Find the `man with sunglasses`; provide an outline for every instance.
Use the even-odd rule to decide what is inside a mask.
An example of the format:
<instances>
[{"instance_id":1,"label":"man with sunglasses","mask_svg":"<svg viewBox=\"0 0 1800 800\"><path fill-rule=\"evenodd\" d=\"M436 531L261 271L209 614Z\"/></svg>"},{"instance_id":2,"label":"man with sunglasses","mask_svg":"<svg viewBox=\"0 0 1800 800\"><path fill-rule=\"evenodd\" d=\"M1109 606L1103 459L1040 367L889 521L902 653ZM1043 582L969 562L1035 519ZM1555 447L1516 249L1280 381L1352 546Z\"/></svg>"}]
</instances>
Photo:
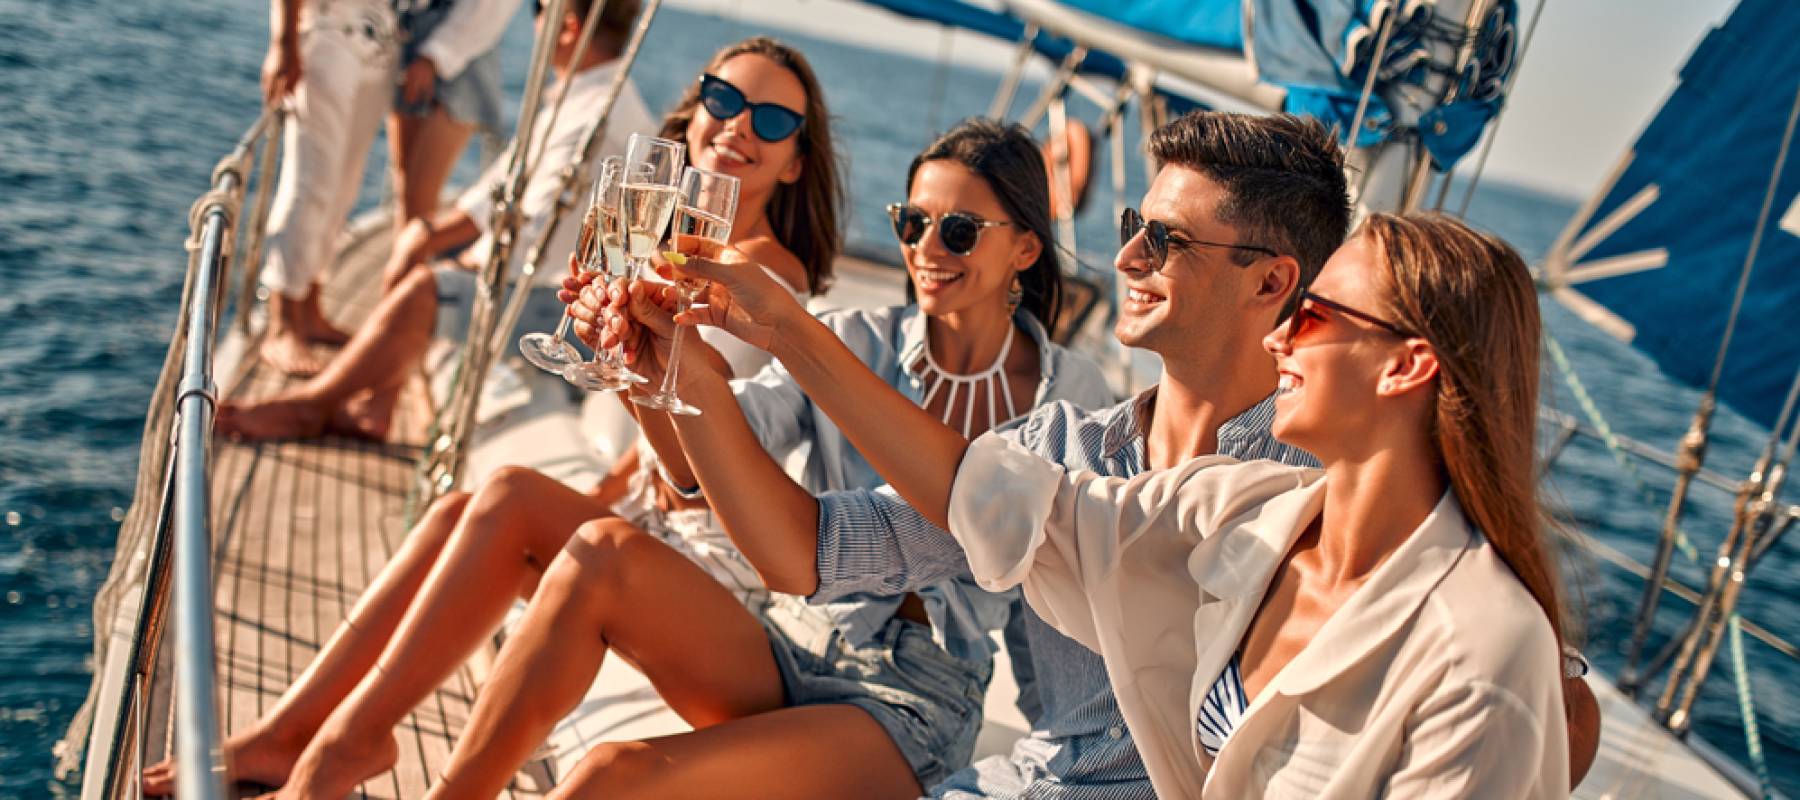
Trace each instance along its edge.
<instances>
[{"instance_id":1,"label":"man with sunglasses","mask_svg":"<svg viewBox=\"0 0 1800 800\"><path fill-rule=\"evenodd\" d=\"M1138 210L1124 212L1116 266L1127 291L1114 331L1122 343L1158 354L1163 370L1155 387L1110 408L1089 411L1064 403L1045 404L1004 435L1063 467L1120 477L1171 468L1209 453L1314 466L1311 456L1275 441L1270 433L1278 374L1261 341L1298 304L1311 325L1319 313L1362 314L1302 292L1347 235L1350 214L1340 149L1323 125L1286 115L1260 117L1195 111L1156 130L1149 153L1162 166ZM967 442L931 429L939 424L851 362L830 332L809 318L753 319L752 325L774 331L770 350L890 484L875 492L825 496L818 506L817 602L872 588L898 592L968 572L967 560L944 526L950 492ZM1155 796L1099 655L1059 633L1021 601L1006 635L1031 732L1009 754L980 761L929 790L932 797L1147 799ZM1571 702L1572 775L1579 781L1597 745L1598 718L1585 684L1575 679L1564 689ZM731 294L759 292L741 269L690 261L692 274L716 281ZM902 240L929 235L930 222L901 208L890 211ZM983 228L968 218L939 233L970 244ZM930 516L901 499L920 498ZM995 502L1007 502L1004 486L995 486Z\"/></svg>"},{"instance_id":2,"label":"man with sunglasses","mask_svg":"<svg viewBox=\"0 0 1800 800\"><path fill-rule=\"evenodd\" d=\"M1332 135L1319 124L1288 116L1263 117L1197 112L1165 125L1151 138L1150 155L1163 164L1139 211L1126 211L1116 265L1128 290L1115 331L1122 342L1160 355L1165 368L1157 387L1110 408L1090 412L1064 402L1045 404L1006 434L1066 467L1126 477L1212 453L1311 464L1310 456L1274 441L1270 433L1277 374L1260 341L1275 326L1303 282L1316 274L1347 233L1349 215L1341 153ZM1098 655L1059 633L1016 599L1007 639L1031 732L1006 756L982 760L929 790L934 797L1150 799L1155 796ZM873 493L830 494L819 499L816 603L860 591L904 591L968 573L960 547L945 529L885 487ZM863 381L874 376L834 358L844 347L809 319L756 321L785 331L772 351L878 469L909 496L921 485L939 487L947 499L960 453L917 451L896 462L921 412L896 393ZM969 252L987 228L1003 224L956 212L935 219L905 205L888 209L898 237L909 244L935 234L951 252ZM743 283L730 270L700 266L701 274L736 292Z\"/></svg>"}]
</instances>

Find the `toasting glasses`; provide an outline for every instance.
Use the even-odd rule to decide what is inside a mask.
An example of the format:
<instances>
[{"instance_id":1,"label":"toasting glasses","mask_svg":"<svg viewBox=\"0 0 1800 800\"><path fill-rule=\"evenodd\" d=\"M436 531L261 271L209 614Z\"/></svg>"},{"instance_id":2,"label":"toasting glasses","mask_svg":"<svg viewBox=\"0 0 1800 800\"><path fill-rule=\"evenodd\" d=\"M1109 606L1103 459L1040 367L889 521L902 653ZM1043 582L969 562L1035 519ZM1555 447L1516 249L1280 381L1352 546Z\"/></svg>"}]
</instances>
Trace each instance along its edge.
<instances>
[{"instance_id":1,"label":"toasting glasses","mask_svg":"<svg viewBox=\"0 0 1800 800\"><path fill-rule=\"evenodd\" d=\"M630 270L624 254L620 214L624 167L624 160L615 156L605 160L595 190L589 217L598 221L591 242L584 236L581 249L584 271L601 273L607 282L623 277L630 277ZM597 349L592 360L587 362L576 361L560 372L572 384L590 391L613 391L648 380L630 370L616 350ZM564 328L569 323L565 317Z\"/></svg>"},{"instance_id":2,"label":"toasting glasses","mask_svg":"<svg viewBox=\"0 0 1800 800\"><path fill-rule=\"evenodd\" d=\"M662 239L673 210L676 185L685 156L685 146L678 142L634 134L607 201L617 213L614 222L607 230L614 235L610 245L602 238L602 250L613 265L609 278L638 276ZM563 374L571 383L591 391L610 391L647 380L629 369L615 350L597 351L593 362L576 365Z\"/></svg>"},{"instance_id":3,"label":"toasting glasses","mask_svg":"<svg viewBox=\"0 0 1800 800\"><path fill-rule=\"evenodd\" d=\"M602 272L610 277L625 267L623 260L617 257L616 252L603 249L603 243L610 236L613 242L617 242L618 197L622 160L615 156L604 159L588 206L585 211L576 247L576 260L581 270ZM545 371L568 377L571 369L582 364L581 353L566 339L573 318L565 314L553 333L534 332L522 336L519 341L520 354L531 364Z\"/></svg>"},{"instance_id":4,"label":"toasting glasses","mask_svg":"<svg viewBox=\"0 0 1800 800\"><path fill-rule=\"evenodd\" d=\"M737 178L689 166L683 175L677 195L678 203L673 234L675 249L682 254L716 259L727 246L737 207L739 184ZM686 326L677 326L671 347L670 358L659 390L653 394L631 398L639 405L683 415L698 415L702 411L678 398L675 389L677 372ZM676 283L678 313L685 310L705 287L705 281L683 278Z\"/></svg>"}]
</instances>

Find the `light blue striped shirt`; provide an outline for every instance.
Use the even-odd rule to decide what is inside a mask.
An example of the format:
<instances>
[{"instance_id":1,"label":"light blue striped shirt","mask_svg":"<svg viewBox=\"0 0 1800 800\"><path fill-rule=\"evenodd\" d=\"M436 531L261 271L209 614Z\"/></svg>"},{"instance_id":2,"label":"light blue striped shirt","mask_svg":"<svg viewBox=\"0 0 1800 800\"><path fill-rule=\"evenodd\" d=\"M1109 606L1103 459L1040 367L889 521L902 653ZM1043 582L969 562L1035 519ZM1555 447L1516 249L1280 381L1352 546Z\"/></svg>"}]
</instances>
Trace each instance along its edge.
<instances>
[{"instance_id":1,"label":"light blue striped shirt","mask_svg":"<svg viewBox=\"0 0 1800 800\"><path fill-rule=\"evenodd\" d=\"M740 407L768 453L783 454L801 446L808 447L800 483L820 498L821 508L859 505L885 482L830 418L803 393L792 375L777 361L751 378L732 382ZM1005 624L1013 595L994 595L977 587L956 549L953 563L934 570L938 580L907 583L904 587L861 574L854 584L838 584L826 605L835 625L853 647L874 645L908 592L916 592L923 601L938 643L957 658L986 663L995 651L985 632ZM921 370L926 344L926 318L916 305L826 313L819 318L869 369L915 403L921 403L926 387ZM1052 342L1036 319L1020 310L1014 317L1015 325L1036 343L1041 374L1032 399L1032 408L1057 400L1098 406L1112 402L1113 396L1095 362ZM819 563L839 563L838 539L820 538Z\"/></svg>"},{"instance_id":2,"label":"light blue striped shirt","mask_svg":"<svg viewBox=\"0 0 1800 800\"><path fill-rule=\"evenodd\" d=\"M1155 795L1115 699L1101 657L1051 628L1021 601L1015 601L1004 633L1021 694L1020 706L1034 729L1016 744L1010 756L989 758L955 775L930 791L932 796L948 798L1057 798L1065 800L1151 800ZM968 576L966 560L951 534L927 521L887 487L870 492L820 497L819 601L846 591L877 585L890 593ZM1067 467L1127 478L1146 470L1145 436L1156 393L1153 389L1118 404L1091 412L1070 401L1046 404L1004 433L1043 457ZM1274 395L1219 425L1217 453L1245 460L1272 459L1296 465L1317 465L1310 455L1276 441L1271 435Z\"/></svg>"}]
</instances>

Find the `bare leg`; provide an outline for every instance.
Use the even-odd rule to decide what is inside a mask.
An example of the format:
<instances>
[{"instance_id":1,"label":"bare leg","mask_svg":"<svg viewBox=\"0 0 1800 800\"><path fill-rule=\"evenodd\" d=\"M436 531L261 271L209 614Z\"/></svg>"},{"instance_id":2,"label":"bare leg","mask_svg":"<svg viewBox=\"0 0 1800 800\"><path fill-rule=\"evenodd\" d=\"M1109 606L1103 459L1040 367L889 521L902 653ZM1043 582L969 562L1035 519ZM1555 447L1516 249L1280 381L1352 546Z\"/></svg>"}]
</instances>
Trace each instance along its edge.
<instances>
[{"instance_id":1,"label":"bare leg","mask_svg":"<svg viewBox=\"0 0 1800 800\"><path fill-rule=\"evenodd\" d=\"M314 283L301 304L300 315L296 320L302 333L308 341L335 346L347 343L349 335L329 322L323 314L321 298L322 290L320 284Z\"/></svg>"},{"instance_id":2,"label":"bare leg","mask_svg":"<svg viewBox=\"0 0 1800 800\"><path fill-rule=\"evenodd\" d=\"M336 408L363 391L398 392L409 372L422 360L431 338L438 303L435 277L429 268L412 271L395 292L386 295L365 324L331 363L307 382L264 400L250 403L222 402L216 424L221 432L247 439L305 437L322 433Z\"/></svg>"},{"instance_id":3,"label":"bare leg","mask_svg":"<svg viewBox=\"0 0 1800 800\"><path fill-rule=\"evenodd\" d=\"M560 717L573 707L593 678L610 646L639 667L674 709L697 728L778 708L784 691L762 626L727 590L679 552L617 518L586 523L552 564L520 627L502 649L494 675L482 689L445 772L445 790L459 796L493 798ZM337 796L354 784L331 776L361 780L365 772L346 760L322 758L310 766L304 756L292 783L298 797ZM334 714L313 747L328 753L332 736L362 752L375 746L371 736L390 737L395 714L365 720ZM696 647L703 645L706 658L695 658ZM303 785L303 774L320 781Z\"/></svg>"},{"instance_id":4,"label":"bare leg","mask_svg":"<svg viewBox=\"0 0 1800 800\"><path fill-rule=\"evenodd\" d=\"M408 166L414 143L423 120L416 116L390 111L386 119L387 140L389 147L389 175L395 200L394 232L397 237L409 222L418 215L410 213L407 202Z\"/></svg>"},{"instance_id":5,"label":"bare leg","mask_svg":"<svg viewBox=\"0 0 1800 800\"><path fill-rule=\"evenodd\" d=\"M783 709L734 720L690 733L638 742L602 744L589 752L570 775L561 780L551 796L560 800L603 797L612 800L644 798L815 798L819 797L916 798L923 794L910 768L883 728L864 711L848 705L823 705Z\"/></svg>"},{"instance_id":6,"label":"bare leg","mask_svg":"<svg viewBox=\"0 0 1800 800\"><path fill-rule=\"evenodd\" d=\"M295 760L319 725L373 664L423 580L433 566L470 500L468 493L450 493L434 503L361 597L318 655L269 712L246 730L232 734L223 745L224 761L234 780L276 785L284 781ZM146 795L166 794L174 789L174 761L167 760L145 771L144 784Z\"/></svg>"},{"instance_id":7,"label":"bare leg","mask_svg":"<svg viewBox=\"0 0 1800 800\"><path fill-rule=\"evenodd\" d=\"M496 473L478 492L376 661L322 723L293 768L291 785L304 796L341 797L364 779L389 769L395 756L392 728L450 675L497 628L514 597L532 597L545 570L569 540L569 533L583 522L606 513L593 499L529 469L509 468Z\"/></svg>"},{"instance_id":8,"label":"bare leg","mask_svg":"<svg viewBox=\"0 0 1800 800\"><path fill-rule=\"evenodd\" d=\"M269 319L259 350L262 359L287 374L305 377L317 374L324 366L324 361L313 353L309 336L308 316L323 317L317 308L318 284L313 284L305 298L291 298L277 291L268 305ZM309 301L314 305L310 312L307 306Z\"/></svg>"},{"instance_id":9,"label":"bare leg","mask_svg":"<svg viewBox=\"0 0 1800 800\"><path fill-rule=\"evenodd\" d=\"M392 163L397 165L395 176L395 194L398 201L397 227L402 227L411 219L429 216L436 211L442 191L456 161L471 137L474 127L451 118L439 105L425 118L394 114L390 115L389 130L394 131L398 127L403 133L393 149Z\"/></svg>"},{"instance_id":10,"label":"bare leg","mask_svg":"<svg viewBox=\"0 0 1800 800\"><path fill-rule=\"evenodd\" d=\"M233 735L224 745L225 761L235 779L277 785L285 781L295 761L329 715L368 674L412 606L429 609L430 593L420 597L420 588L441 563L456 559L484 569L472 586L517 588L517 596L528 598L538 576L572 530L583 521L606 513L595 500L529 470L514 468L496 473L474 497L458 492L436 502L368 588L318 656L269 713L249 730ZM146 794L164 794L174 789L173 763L166 761L145 772ZM470 592L491 599L503 614L513 595L505 591Z\"/></svg>"}]
</instances>

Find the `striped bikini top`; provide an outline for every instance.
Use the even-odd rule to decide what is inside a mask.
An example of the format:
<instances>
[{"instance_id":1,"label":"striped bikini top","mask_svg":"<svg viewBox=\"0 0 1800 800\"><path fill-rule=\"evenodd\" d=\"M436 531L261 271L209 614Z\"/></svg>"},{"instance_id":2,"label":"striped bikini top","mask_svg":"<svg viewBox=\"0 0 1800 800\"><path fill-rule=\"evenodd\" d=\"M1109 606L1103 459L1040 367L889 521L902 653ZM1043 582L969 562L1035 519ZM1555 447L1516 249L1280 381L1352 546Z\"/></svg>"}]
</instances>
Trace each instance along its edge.
<instances>
[{"instance_id":1,"label":"striped bikini top","mask_svg":"<svg viewBox=\"0 0 1800 800\"><path fill-rule=\"evenodd\" d=\"M1200 707L1196 721L1196 732L1200 744L1209 756L1216 757L1245 715L1249 702L1243 686L1238 655L1234 654L1209 690Z\"/></svg>"}]
</instances>

